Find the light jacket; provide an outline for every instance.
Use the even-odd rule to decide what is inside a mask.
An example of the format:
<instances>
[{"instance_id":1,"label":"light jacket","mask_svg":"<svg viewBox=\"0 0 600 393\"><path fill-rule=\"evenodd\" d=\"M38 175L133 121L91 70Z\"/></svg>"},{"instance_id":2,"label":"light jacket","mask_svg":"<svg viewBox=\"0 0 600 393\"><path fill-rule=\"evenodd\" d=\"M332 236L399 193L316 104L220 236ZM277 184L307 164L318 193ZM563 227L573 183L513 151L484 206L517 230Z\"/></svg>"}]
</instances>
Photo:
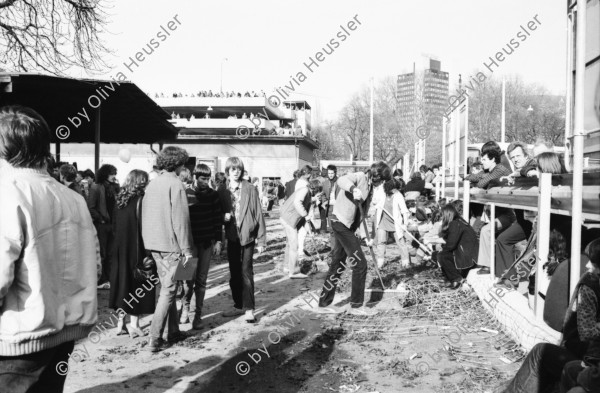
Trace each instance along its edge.
<instances>
[{"instance_id":1,"label":"light jacket","mask_svg":"<svg viewBox=\"0 0 600 393\"><path fill-rule=\"evenodd\" d=\"M392 200L392 211L387 212L393 215L392 216L394 221L395 230L398 238L403 238L405 232L401 228L402 225L407 225L404 219L409 213L402 194L398 190L394 190ZM373 199L378 201L374 207L376 208L376 213L375 228L377 229L382 218L385 213L383 210L385 205L385 201L386 197L383 188L377 187L374 192L384 194L377 197L374 194Z\"/></svg>"},{"instance_id":2,"label":"light jacket","mask_svg":"<svg viewBox=\"0 0 600 393\"><path fill-rule=\"evenodd\" d=\"M181 253L191 255L193 247L193 242L186 189L174 172L162 171L146 188L142 209L142 236L146 249L155 251Z\"/></svg>"},{"instance_id":3,"label":"light jacket","mask_svg":"<svg viewBox=\"0 0 600 393\"><path fill-rule=\"evenodd\" d=\"M358 208L353 198L353 192L354 188L360 189L365 200L362 201L364 214L368 212L371 196L367 176L361 172L350 173L341 177L337 181L338 188L335 203L333 210L333 215L332 219L336 219L351 230L356 230L359 226L361 218L358 212Z\"/></svg>"},{"instance_id":4,"label":"light jacket","mask_svg":"<svg viewBox=\"0 0 600 393\"><path fill-rule=\"evenodd\" d=\"M303 221L303 218L307 217L311 202L311 195L308 187L303 187L294 192L282 206L280 212L281 219L294 228L298 228L299 224Z\"/></svg>"},{"instance_id":5,"label":"light jacket","mask_svg":"<svg viewBox=\"0 0 600 393\"><path fill-rule=\"evenodd\" d=\"M90 332L97 320L97 267L100 263L100 252L95 228L84 198L53 179L45 170L21 168L15 168L1 161L0 177L0 356L16 356L34 353L83 338Z\"/></svg>"}]
</instances>

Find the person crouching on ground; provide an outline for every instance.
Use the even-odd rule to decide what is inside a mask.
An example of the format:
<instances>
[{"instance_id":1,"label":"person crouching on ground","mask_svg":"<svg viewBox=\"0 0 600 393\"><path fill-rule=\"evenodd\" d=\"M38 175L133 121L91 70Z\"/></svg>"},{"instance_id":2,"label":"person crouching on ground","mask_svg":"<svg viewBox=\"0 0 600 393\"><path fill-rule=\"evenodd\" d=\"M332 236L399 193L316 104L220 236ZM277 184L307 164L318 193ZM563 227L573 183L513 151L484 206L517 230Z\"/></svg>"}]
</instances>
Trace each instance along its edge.
<instances>
[{"instance_id":1,"label":"person crouching on ground","mask_svg":"<svg viewBox=\"0 0 600 393\"><path fill-rule=\"evenodd\" d=\"M174 146L169 146L160 151L156 161L160 172L158 176L147 185L142 205L142 236L146 250L150 251L156 263L161 285L158 301L151 325L148 350L152 352L158 352L163 344L163 334L168 319L168 333L167 340L170 345L179 340L182 336L179 329L176 302L177 285L174 279L176 270L180 262L185 268L192 256L193 243L186 190L178 176L188 159L188 155L185 150Z\"/></svg>"},{"instance_id":2,"label":"person crouching on ground","mask_svg":"<svg viewBox=\"0 0 600 393\"><path fill-rule=\"evenodd\" d=\"M406 245L404 235L410 214L407 208L403 197L399 190L400 183L393 178L384 183L383 188L378 188L386 195L379 198L379 202L377 206L375 223L376 227L377 242L377 261L378 267L382 268L385 262L386 246L389 234L393 233L399 248L403 267L408 267L410 262L408 246Z\"/></svg>"},{"instance_id":3,"label":"person crouching on ground","mask_svg":"<svg viewBox=\"0 0 600 393\"><path fill-rule=\"evenodd\" d=\"M305 278L309 276L300 272L300 267L298 264L298 233L301 227L307 225L306 219L311 204L311 200L314 195L321 191L322 187L319 180L311 180L307 187L302 187L294 192L290 198L285 202L281 208L281 215L280 219L286 235L286 243L283 267L283 272L287 269L290 278ZM308 231L312 231L309 227Z\"/></svg>"},{"instance_id":4,"label":"person crouching on ground","mask_svg":"<svg viewBox=\"0 0 600 393\"><path fill-rule=\"evenodd\" d=\"M2 208L0 232L0 390L4 392L33 392L62 393L68 369L69 356L73 351L75 341L87 337L97 321L97 268L101 263L99 246L94 225L84 198L56 181L46 171L46 163L50 156L50 130L45 120L32 109L20 106L0 107L0 204Z\"/></svg>"},{"instance_id":5,"label":"person crouching on ground","mask_svg":"<svg viewBox=\"0 0 600 393\"><path fill-rule=\"evenodd\" d=\"M474 230L460 215L453 204L446 204L442 210L442 223L440 231L440 236L445 242L437 256L438 261L446 278L450 281L449 288L456 289L460 287L470 268L475 267L479 244Z\"/></svg>"},{"instance_id":6,"label":"person crouching on ground","mask_svg":"<svg viewBox=\"0 0 600 393\"><path fill-rule=\"evenodd\" d=\"M244 168L243 162L237 157L229 157L226 162L226 173L228 177L228 205L232 207L231 211L225 213L225 229L228 242L227 251L230 273L230 286L234 303L233 308L223 313L223 317L232 317L244 314L246 322L255 322L254 310L255 306L254 290L253 257L255 245L258 254L262 253L266 245L266 227L263 215L259 192L256 188L246 180L242 179Z\"/></svg>"},{"instance_id":7,"label":"person crouching on ground","mask_svg":"<svg viewBox=\"0 0 600 393\"><path fill-rule=\"evenodd\" d=\"M332 312L327 308L333 301L339 277L346 267L345 263L347 256L352 270L352 286L350 300L350 312L354 314L366 314L363 308L365 284L367 272L367 260L361 248L360 240L355 236L355 232L359 227L369 206L373 191L373 187L391 179L391 170L387 164L381 161L373 164L367 174L360 172L348 174L339 178L337 182L337 194L331 218L331 224L333 232L333 240L331 256L331 263L321 293L319 302L320 312ZM334 312L340 312L334 308ZM358 204L362 205L360 210Z\"/></svg>"},{"instance_id":8,"label":"person crouching on ground","mask_svg":"<svg viewBox=\"0 0 600 393\"><path fill-rule=\"evenodd\" d=\"M198 164L193 172L196 180L195 203L189 207L193 241L198 253L198 263L194 280L185 282L184 296L182 300L182 311L180 323L189 323L189 307L193 292L196 294L195 314L192 324L193 329L201 329L201 315L211 257L213 254L220 255L223 218L219 196L217 192L209 187L211 172L210 168L204 164Z\"/></svg>"}]
</instances>

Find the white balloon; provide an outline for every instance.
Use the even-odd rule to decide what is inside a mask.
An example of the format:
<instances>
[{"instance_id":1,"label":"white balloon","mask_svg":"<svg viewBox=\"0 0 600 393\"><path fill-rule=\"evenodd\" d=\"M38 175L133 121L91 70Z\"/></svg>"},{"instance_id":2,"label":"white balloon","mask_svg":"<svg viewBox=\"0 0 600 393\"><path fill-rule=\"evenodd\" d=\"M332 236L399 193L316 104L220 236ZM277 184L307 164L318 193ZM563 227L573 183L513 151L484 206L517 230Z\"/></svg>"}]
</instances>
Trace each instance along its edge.
<instances>
[{"instance_id":1,"label":"white balloon","mask_svg":"<svg viewBox=\"0 0 600 393\"><path fill-rule=\"evenodd\" d=\"M129 150L129 149L124 148L120 150L119 149L118 155L121 161L127 163L130 161L131 157L131 153Z\"/></svg>"}]
</instances>

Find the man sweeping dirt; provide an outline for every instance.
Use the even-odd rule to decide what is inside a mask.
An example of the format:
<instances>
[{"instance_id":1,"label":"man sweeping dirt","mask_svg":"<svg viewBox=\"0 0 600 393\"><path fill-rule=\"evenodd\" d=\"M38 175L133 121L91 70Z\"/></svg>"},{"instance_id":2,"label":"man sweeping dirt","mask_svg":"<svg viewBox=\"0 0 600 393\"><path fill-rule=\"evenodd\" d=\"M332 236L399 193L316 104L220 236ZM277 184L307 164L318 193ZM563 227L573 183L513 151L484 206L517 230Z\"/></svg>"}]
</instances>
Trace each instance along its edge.
<instances>
[{"instance_id":1,"label":"man sweeping dirt","mask_svg":"<svg viewBox=\"0 0 600 393\"><path fill-rule=\"evenodd\" d=\"M339 278L348 265L353 269L349 312L356 315L367 314L363 307L365 286L367 271L367 260L361 248L360 239L356 237L355 233L364 217L361 217L361 211L366 212L368 210L374 187L391 178L391 170L387 164L381 161L373 164L367 174L360 172L348 174L339 178L336 185L335 202L331 219L331 225L333 233L332 241L331 264L322 289L319 304L319 312L326 313L336 313L344 310L327 307L333 302Z\"/></svg>"}]
</instances>

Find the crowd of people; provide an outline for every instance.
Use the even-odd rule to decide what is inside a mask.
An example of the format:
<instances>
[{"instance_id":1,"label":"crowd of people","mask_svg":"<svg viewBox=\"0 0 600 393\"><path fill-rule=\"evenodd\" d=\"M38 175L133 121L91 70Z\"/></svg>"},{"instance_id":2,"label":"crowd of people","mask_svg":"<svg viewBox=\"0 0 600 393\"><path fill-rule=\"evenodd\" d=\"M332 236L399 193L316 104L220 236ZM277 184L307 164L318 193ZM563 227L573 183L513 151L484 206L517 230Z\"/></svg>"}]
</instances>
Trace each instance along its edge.
<instances>
[{"instance_id":1,"label":"crowd of people","mask_svg":"<svg viewBox=\"0 0 600 393\"><path fill-rule=\"evenodd\" d=\"M267 97L264 91L257 92L253 91L249 92L247 91L244 93L232 91L223 92L223 91L218 92L214 92L211 90L207 91L203 90L196 93L187 94L177 93L172 93L171 97L177 98L186 97L204 97L227 98L257 97ZM156 98L165 98L170 96L163 93L155 93L154 96Z\"/></svg>"},{"instance_id":2,"label":"crowd of people","mask_svg":"<svg viewBox=\"0 0 600 393\"><path fill-rule=\"evenodd\" d=\"M97 290L109 290L109 305L118 315L117 334L146 337L139 323L141 316L152 314L147 349L154 353L183 338L179 325L191 323L192 329L201 329L204 300L211 257L227 249L232 305L221 313L225 318L242 316L249 323L256 323L253 259L266 249L266 219L277 203L286 239L284 258L276 261L275 268L292 279L308 278L300 259L308 254L303 244L311 233L329 234L331 261L320 292L318 313L373 314L364 304L368 261L362 247L376 245L375 268L386 265L386 250L390 237L400 250L401 267L430 262L439 267L449 289L460 289L469 273L489 274L490 247L495 247L496 285L511 289L545 271L552 275L551 283L567 279L570 246L569 217L552 217L549 263L541 267L520 263L531 251L536 230L535 212L497 207L494 223L486 210L472 203L468 219L463 218L463 202L435 200L433 190L444 180L439 165L420 167L405 184L403 173L382 162L373 163L368 170L340 175L333 164L321 171L307 165L294 172L288 183L268 179L260 193L260 179L251 177L240 158L228 157L224 172L214 173L203 163L187 169L188 152L174 145L159 151L152 173L132 169L121 186L116 181L117 168L105 163L95 174L91 170L79 171L70 164L53 162L50 152L50 131L44 119L30 108L15 106L0 108L0 201L3 211L0 240L0 386L14 387L14 391L62 391L65 376L54 372L58 362L67 361L76 340L86 337L97 321ZM508 392L532 392L560 382L564 392L573 387L597 386L600 338L600 240L595 232L586 230L581 242L589 262L571 303L563 306L562 345L539 344L531 351L514 379L504 389ZM486 188L515 182L515 178L565 172L560 157L539 143L531 156L523 143L513 142L504 153L492 140L481 147L481 161L472 164L467 179L473 187ZM344 307L332 306L340 276L349 266L352 270L350 302ZM496 239L491 239L489 225L495 225ZM191 274L176 278L188 268ZM181 291L181 309L176 300ZM523 251L516 245L527 242Z\"/></svg>"}]
</instances>

